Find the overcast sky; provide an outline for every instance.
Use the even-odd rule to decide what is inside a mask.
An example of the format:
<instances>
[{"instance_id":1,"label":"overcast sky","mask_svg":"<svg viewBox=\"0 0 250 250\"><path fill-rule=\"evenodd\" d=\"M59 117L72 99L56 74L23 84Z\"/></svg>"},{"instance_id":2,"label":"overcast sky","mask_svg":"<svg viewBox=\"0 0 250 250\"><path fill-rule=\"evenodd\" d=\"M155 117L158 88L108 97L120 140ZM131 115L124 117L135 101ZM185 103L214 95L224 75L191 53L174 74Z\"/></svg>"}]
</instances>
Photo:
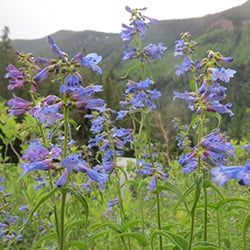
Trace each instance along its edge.
<instances>
[{"instance_id":1,"label":"overcast sky","mask_svg":"<svg viewBox=\"0 0 250 250\"><path fill-rule=\"evenodd\" d=\"M127 4L132 8L138 8L147 7L147 11L142 12L147 16L161 20L176 19L194 17L198 17L219 12L245 3L248 0L157 0L0 0L0 29L3 30L4 26L10 27L10 39L32 39L41 38L60 30L68 30L77 31L90 30L119 33L121 30L121 23L128 23L129 15L124 9Z\"/></svg>"}]
</instances>

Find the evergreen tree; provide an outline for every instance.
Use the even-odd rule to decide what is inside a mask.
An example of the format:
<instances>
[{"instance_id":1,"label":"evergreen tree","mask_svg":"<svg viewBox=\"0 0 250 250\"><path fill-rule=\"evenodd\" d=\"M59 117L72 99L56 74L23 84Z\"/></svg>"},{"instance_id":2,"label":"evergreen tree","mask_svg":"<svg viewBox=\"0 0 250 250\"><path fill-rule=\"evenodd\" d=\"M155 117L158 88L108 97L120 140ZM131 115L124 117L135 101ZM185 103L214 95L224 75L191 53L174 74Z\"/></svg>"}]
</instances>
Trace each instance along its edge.
<instances>
[{"instance_id":1,"label":"evergreen tree","mask_svg":"<svg viewBox=\"0 0 250 250\"><path fill-rule=\"evenodd\" d=\"M10 91L7 91L8 81L8 79L5 79L4 76L6 72L6 66L10 63L11 63L15 64L16 60L15 53L15 51L11 44L11 40L9 37L10 30L9 29L7 26L5 26L2 31L2 35L0 37L1 38L0 43L0 85L1 89L0 96L4 99L6 100L10 98L11 96Z\"/></svg>"}]
</instances>

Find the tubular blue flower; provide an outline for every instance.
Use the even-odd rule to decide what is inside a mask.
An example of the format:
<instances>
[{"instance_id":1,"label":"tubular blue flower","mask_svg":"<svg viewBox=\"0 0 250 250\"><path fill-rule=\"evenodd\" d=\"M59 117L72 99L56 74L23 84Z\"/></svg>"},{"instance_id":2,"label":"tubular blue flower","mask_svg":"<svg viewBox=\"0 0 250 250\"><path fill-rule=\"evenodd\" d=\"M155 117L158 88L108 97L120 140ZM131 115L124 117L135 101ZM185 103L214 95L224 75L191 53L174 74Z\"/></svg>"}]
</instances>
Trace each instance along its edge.
<instances>
[{"instance_id":1,"label":"tubular blue flower","mask_svg":"<svg viewBox=\"0 0 250 250\"><path fill-rule=\"evenodd\" d=\"M88 168L86 168L86 171L89 178L94 181L98 183L100 186L101 187L103 188L105 186L103 186L107 180L108 178L108 174L104 173L97 172L96 170Z\"/></svg>"},{"instance_id":2,"label":"tubular blue flower","mask_svg":"<svg viewBox=\"0 0 250 250\"><path fill-rule=\"evenodd\" d=\"M84 57L82 57L80 62L83 66L87 68L91 68L94 71L96 71L101 74L102 73L102 69L97 65L102 59L102 56L101 56L96 53L91 53L89 54Z\"/></svg>"},{"instance_id":3,"label":"tubular blue flower","mask_svg":"<svg viewBox=\"0 0 250 250\"><path fill-rule=\"evenodd\" d=\"M148 20L150 22L156 22L159 20L142 15L141 11L143 11L147 9L145 8L135 8L133 9L128 6L125 7L125 8L131 15L131 19L130 26L123 24L122 25L123 29L120 34L123 41L128 41L132 39L134 35L136 35L138 34L141 39L144 39L145 37L145 33L148 28L148 24L144 21Z\"/></svg>"},{"instance_id":4,"label":"tubular blue flower","mask_svg":"<svg viewBox=\"0 0 250 250\"><path fill-rule=\"evenodd\" d=\"M231 117L235 114L229 109L233 106L232 105L231 103L226 103L228 104L223 105L216 101L213 102L213 103L207 106L207 110L210 111L217 112L221 114L223 114L228 113Z\"/></svg>"},{"instance_id":5,"label":"tubular blue flower","mask_svg":"<svg viewBox=\"0 0 250 250\"><path fill-rule=\"evenodd\" d=\"M58 113L61 109L63 105L63 102L59 102L59 103L54 104L41 107L38 104L35 108L33 113L33 111L30 112L32 113L34 117L38 119L40 123L53 124L55 123L55 120L60 120L63 118L63 114Z\"/></svg>"},{"instance_id":6,"label":"tubular blue flower","mask_svg":"<svg viewBox=\"0 0 250 250\"><path fill-rule=\"evenodd\" d=\"M31 105L31 102L21 98L14 95L13 94L13 98L8 101L7 103L10 107L8 111L10 111L8 112L14 115L17 115L22 114L29 110Z\"/></svg>"},{"instance_id":7,"label":"tubular blue flower","mask_svg":"<svg viewBox=\"0 0 250 250\"><path fill-rule=\"evenodd\" d=\"M216 167L212 169L211 170L211 174L214 175L213 179L211 180L218 183L218 185L223 185L229 180L235 177L236 173L239 171L239 167L237 165L236 167L220 166L221 167Z\"/></svg>"},{"instance_id":8,"label":"tubular blue flower","mask_svg":"<svg viewBox=\"0 0 250 250\"><path fill-rule=\"evenodd\" d=\"M234 75L236 72L236 70L228 69L223 68L225 67L221 67L219 68L210 68L209 70L212 74L212 79L213 81L220 80L227 83L231 80L229 79L235 76Z\"/></svg>"},{"instance_id":9,"label":"tubular blue flower","mask_svg":"<svg viewBox=\"0 0 250 250\"><path fill-rule=\"evenodd\" d=\"M75 106L77 107L79 111L84 112L86 112L88 109L97 110L101 112L104 112L106 109L105 105L105 101L103 99L99 98L89 98L89 99L78 101L75 102Z\"/></svg>"},{"instance_id":10,"label":"tubular blue flower","mask_svg":"<svg viewBox=\"0 0 250 250\"><path fill-rule=\"evenodd\" d=\"M250 161L243 166L229 166L231 167L226 166L222 166L216 167L211 170L211 174L214 175L213 179L211 179L219 184L217 185L224 185L225 183L226 182L231 179L236 179L238 180L240 185L250 185Z\"/></svg>"},{"instance_id":11,"label":"tubular blue flower","mask_svg":"<svg viewBox=\"0 0 250 250\"><path fill-rule=\"evenodd\" d=\"M194 151L191 152L186 154L182 154L179 159L178 162L181 166L182 164L182 172L185 173L190 172L196 169L198 164L198 157L197 159L196 155Z\"/></svg>"},{"instance_id":12,"label":"tubular blue flower","mask_svg":"<svg viewBox=\"0 0 250 250\"><path fill-rule=\"evenodd\" d=\"M126 85L125 96L125 101L121 101L120 104L123 108L129 108L130 113L131 112L138 109L142 108L146 108L150 110L151 110L157 107L153 101L153 100L158 98L162 95L161 94L160 92L154 89L155 90L149 90L148 87L154 83L153 81L148 78L144 79L146 80L140 80L140 82L129 81Z\"/></svg>"},{"instance_id":13,"label":"tubular blue flower","mask_svg":"<svg viewBox=\"0 0 250 250\"><path fill-rule=\"evenodd\" d=\"M98 116L94 118L91 120L91 124L90 131L91 131L96 134L97 133L101 132L103 130L105 121L106 121L106 117L103 115L98 115Z\"/></svg>"},{"instance_id":14,"label":"tubular blue flower","mask_svg":"<svg viewBox=\"0 0 250 250\"><path fill-rule=\"evenodd\" d=\"M41 57L37 57L34 59L34 63L38 65L42 64L46 65L50 65L52 62L52 60L47 58Z\"/></svg>"},{"instance_id":15,"label":"tubular blue flower","mask_svg":"<svg viewBox=\"0 0 250 250\"><path fill-rule=\"evenodd\" d=\"M167 50L167 46L166 48L163 44L163 42L159 42L161 43L158 43L158 45L154 44L151 43L146 46L143 50L143 54L145 54L145 57L148 58L148 57L150 58L157 59L161 59L161 57L164 53L165 50Z\"/></svg>"},{"instance_id":16,"label":"tubular blue flower","mask_svg":"<svg viewBox=\"0 0 250 250\"><path fill-rule=\"evenodd\" d=\"M65 79L64 80L64 84L60 86L60 92L65 93L63 92L69 93L73 93L71 92L77 91L80 86L81 82L82 84L82 79L81 75L77 72L75 72L72 74L67 75Z\"/></svg>"},{"instance_id":17,"label":"tubular blue flower","mask_svg":"<svg viewBox=\"0 0 250 250\"><path fill-rule=\"evenodd\" d=\"M21 70L17 69L13 64L9 64L6 68L7 72L4 77L7 78L12 78L9 81L8 89L11 90L13 90L15 88L19 88L23 87L25 83L26 83L28 78L27 74L26 74Z\"/></svg>"},{"instance_id":18,"label":"tubular blue flower","mask_svg":"<svg viewBox=\"0 0 250 250\"><path fill-rule=\"evenodd\" d=\"M65 184L66 183L69 172L68 169L65 169L63 173L59 178L56 183L57 187L63 187Z\"/></svg>"},{"instance_id":19,"label":"tubular blue flower","mask_svg":"<svg viewBox=\"0 0 250 250\"><path fill-rule=\"evenodd\" d=\"M178 98L185 100L188 104L188 108L193 111L194 110L194 106L196 98L196 97L194 92L190 92L186 91L182 93L175 91L174 92L174 101L177 97Z\"/></svg>"},{"instance_id":20,"label":"tubular blue flower","mask_svg":"<svg viewBox=\"0 0 250 250\"><path fill-rule=\"evenodd\" d=\"M233 57L220 57L220 59L219 57L220 61L225 62L233 62L234 58L233 60Z\"/></svg>"},{"instance_id":21,"label":"tubular blue flower","mask_svg":"<svg viewBox=\"0 0 250 250\"><path fill-rule=\"evenodd\" d=\"M138 58L140 55L138 48L134 47L132 47L126 44L125 47L125 49L123 53L124 55L123 54L122 60L129 60L131 59Z\"/></svg>"},{"instance_id":22,"label":"tubular blue flower","mask_svg":"<svg viewBox=\"0 0 250 250\"><path fill-rule=\"evenodd\" d=\"M215 130L206 136L201 139L200 145L205 149L203 153L203 157L204 155L206 159L207 157L210 164L211 165L226 164L225 160L229 160L228 159L235 154L234 146L230 143L226 141L226 135L225 133L221 133L219 130Z\"/></svg>"},{"instance_id":23,"label":"tubular blue flower","mask_svg":"<svg viewBox=\"0 0 250 250\"><path fill-rule=\"evenodd\" d=\"M183 59L183 61L181 65L176 65L175 68L177 69L175 74L178 76L182 74L186 74L191 68L192 66L192 62L190 58L186 56Z\"/></svg>"},{"instance_id":24,"label":"tubular blue flower","mask_svg":"<svg viewBox=\"0 0 250 250\"><path fill-rule=\"evenodd\" d=\"M125 24L122 24L123 29L122 30L120 34L122 41L130 41L133 37L135 33L135 30L131 27Z\"/></svg>"},{"instance_id":25,"label":"tubular blue flower","mask_svg":"<svg viewBox=\"0 0 250 250\"><path fill-rule=\"evenodd\" d=\"M156 189L156 179L157 179L156 175L154 175L151 180L148 186L147 185L147 190L151 191L155 191Z\"/></svg>"},{"instance_id":26,"label":"tubular blue flower","mask_svg":"<svg viewBox=\"0 0 250 250\"><path fill-rule=\"evenodd\" d=\"M115 163L112 161L104 161L102 162L103 168L105 173L111 173L115 166Z\"/></svg>"},{"instance_id":27,"label":"tubular blue flower","mask_svg":"<svg viewBox=\"0 0 250 250\"><path fill-rule=\"evenodd\" d=\"M48 76L50 70L50 66L48 66L44 68L34 76L33 80L37 83L38 83L46 79Z\"/></svg>"},{"instance_id":28,"label":"tubular blue flower","mask_svg":"<svg viewBox=\"0 0 250 250\"><path fill-rule=\"evenodd\" d=\"M222 114L228 113L231 116L233 116L233 112L230 109L232 105L230 103L224 104L219 103L219 101L225 99L226 95L225 93L226 87L222 86L217 82L212 83L212 85L208 86L207 85L207 81L205 80L202 84L197 93L185 91L184 93L174 92L174 99L179 98L185 100L188 104L188 108L193 111L195 110L199 113L203 110L221 113Z\"/></svg>"},{"instance_id":29,"label":"tubular blue flower","mask_svg":"<svg viewBox=\"0 0 250 250\"><path fill-rule=\"evenodd\" d=\"M81 171L82 167L87 165L85 161L81 159L81 155L79 154L74 154L72 155L71 155L67 157L62 160L62 166L66 168L70 171L73 170L77 171Z\"/></svg>"},{"instance_id":30,"label":"tubular blue flower","mask_svg":"<svg viewBox=\"0 0 250 250\"><path fill-rule=\"evenodd\" d=\"M174 56L184 56L184 52L186 49L188 45L188 43L181 39L180 40L176 40L175 43L175 47Z\"/></svg>"},{"instance_id":31,"label":"tubular blue flower","mask_svg":"<svg viewBox=\"0 0 250 250\"><path fill-rule=\"evenodd\" d=\"M39 170L47 171L51 169L55 169L55 165L54 167L53 162L51 159L46 159L44 160L31 162L29 163L25 163L21 164L21 166L23 170L23 175L24 175L28 172Z\"/></svg>"},{"instance_id":32,"label":"tubular blue flower","mask_svg":"<svg viewBox=\"0 0 250 250\"><path fill-rule=\"evenodd\" d=\"M67 56L67 54L60 49L56 43L55 39L51 36L48 36L48 42L50 46L51 51L57 55L57 56L62 57L62 58Z\"/></svg>"},{"instance_id":33,"label":"tubular blue flower","mask_svg":"<svg viewBox=\"0 0 250 250\"><path fill-rule=\"evenodd\" d=\"M239 184L242 185L250 185L250 161L246 163L243 167L244 168L242 168L236 173L236 177L239 181Z\"/></svg>"},{"instance_id":34,"label":"tubular blue flower","mask_svg":"<svg viewBox=\"0 0 250 250\"><path fill-rule=\"evenodd\" d=\"M178 162L183 168L183 172L190 172L197 168L198 164L198 156L200 156L202 161L213 167L220 164L226 164L227 160L236 153L235 152L234 148L231 143L227 142L226 133L221 133L218 129L213 131L209 134L203 137L198 145L194 146L191 152L185 153L181 155Z\"/></svg>"},{"instance_id":35,"label":"tubular blue flower","mask_svg":"<svg viewBox=\"0 0 250 250\"><path fill-rule=\"evenodd\" d=\"M31 141L28 148L24 151L24 153L22 157L23 160L28 160L32 162L36 161L45 160L49 154L49 149L48 151L40 141L34 140L35 141Z\"/></svg>"},{"instance_id":36,"label":"tubular blue flower","mask_svg":"<svg viewBox=\"0 0 250 250\"><path fill-rule=\"evenodd\" d=\"M21 78L27 75L23 72L23 71L16 68L13 64L9 64L6 68L6 70L9 72L5 74L5 78L11 78L15 79L20 77Z\"/></svg>"},{"instance_id":37,"label":"tubular blue flower","mask_svg":"<svg viewBox=\"0 0 250 250\"><path fill-rule=\"evenodd\" d=\"M117 115L116 120L120 120L126 117L128 113L129 112L125 110L121 110L117 112Z\"/></svg>"},{"instance_id":38,"label":"tubular blue flower","mask_svg":"<svg viewBox=\"0 0 250 250\"><path fill-rule=\"evenodd\" d=\"M108 201L108 208L114 207L115 205L119 204L119 200L117 199L112 199Z\"/></svg>"}]
</instances>

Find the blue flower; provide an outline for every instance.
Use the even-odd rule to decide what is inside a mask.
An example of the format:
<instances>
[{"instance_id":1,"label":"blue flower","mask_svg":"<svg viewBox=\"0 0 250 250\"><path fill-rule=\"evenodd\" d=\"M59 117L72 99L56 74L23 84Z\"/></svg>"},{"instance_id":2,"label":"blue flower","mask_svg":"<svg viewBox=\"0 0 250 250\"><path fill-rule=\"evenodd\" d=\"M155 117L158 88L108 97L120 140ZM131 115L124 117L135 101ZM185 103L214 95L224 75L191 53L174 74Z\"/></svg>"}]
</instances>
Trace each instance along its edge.
<instances>
[{"instance_id":1,"label":"blue flower","mask_svg":"<svg viewBox=\"0 0 250 250\"><path fill-rule=\"evenodd\" d=\"M102 56L101 56L96 53L91 53L89 54L84 57L82 57L80 62L83 66L87 68L91 68L94 71L96 71L101 74L102 73L102 69L97 65L102 59Z\"/></svg>"},{"instance_id":2,"label":"blue flower","mask_svg":"<svg viewBox=\"0 0 250 250\"><path fill-rule=\"evenodd\" d=\"M48 77L49 73L51 67L49 66L48 66L44 68L35 75L33 79L36 83L38 83L44 80Z\"/></svg>"},{"instance_id":3,"label":"blue flower","mask_svg":"<svg viewBox=\"0 0 250 250\"><path fill-rule=\"evenodd\" d=\"M58 102L58 103L50 105L46 105L41 107L40 106L39 104L30 111L33 115L34 117L38 119L40 123L53 124L55 123L55 120L60 120L63 118L63 114L59 113L63 105L63 102Z\"/></svg>"},{"instance_id":4,"label":"blue flower","mask_svg":"<svg viewBox=\"0 0 250 250\"><path fill-rule=\"evenodd\" d=\"M151 43L146 46L143 50L143 54L145 54L146 58L151 57L149 58L157 59L161 59L161 57L164 53L165 50L167 50L167 47L164 46L162 42L161 42L159 43L157 44L159 45L153 44Z\"/></svg>"},{"instance_id":5,"label":"blue flower","mask_svg":"<svg viewBox=\"0 0 250 250\"><path fill-rule=\"evenodd\" d=\"M212 74L212 79L213 81L220 80L227 83L231 80L229 79L235 76L234 75L236 72L236 70L228 69L223 68L225 67L221 67L219 68L211 68L209 69Z\"/></svg>"},{"instance_id":6,"label":"blue flower","mask_svg":"<svg viewBox=\"0 0 250 250\"><path fill-rule=\"evenodd\" d=\"M82 77L81 76L78 72L74 72L74 73L67 75L64 80L64 85L61 85L60 88L60 92L65 93L63 92L69 93L73 93L71 92L77 91L82 81Z\"/></svg>"},{"instance_id":7,"label":"blue flower","mask_svg":"<svg viewBox=\"0 0 250 250\"><path fill-rule=\"evenodd\" d=\"M31 102L24 99L16 96L14 95L12 99L10 99L7 103L10 107L10 109L8 110L10 114L17 115L22 114L29 110L31 105Z\"/></svg>"},{"instance_id":8,"label":"blue flower","mask_svg":"<svg viewBox=\"0 0 250 250\"><path fill-rule=\"evenodd\" d=\"M21 166L23 170L23 175L24 175L28 172L34 171L38 170L47 171L51 169L55 169L55 166L53 165L53 161L49 159L45 159L47 160L36 161L28 163L22 163Z\"/></svg>"},{"instance_id":9,"label":"blue flower","mask_svg":"<svg viewBox=\"0 0 250 250\"><path fill-rule=\"evenodd\" d=\"M41 160L45 160L49 154L49 152L40 141L36 140L32 141L31 140L29 147L25 150L22 158L25 160L28 160L32 162Z\"/></svg>"},{"instance_id":10,"label":"blue flower","mask_svg":"<svg viewBox=\"0 0 250 250\"><path fill-rule=\"evenodd\" d=\"M181 65L178 65L174 67L177 69L175 74L178 76L182 74L184 74L188 72L192 67L192 62L190 58L186 56L183 59L183 61Z\"/></svg>"},{"instance_id":11,"label":"blue flower","mask_svg":"<svg viewBox=\"0 0 250 250\"><path fill-rule=\"evenodd\" d=\"M210 133L202 138L199 144L194 146L190 152L182 154L179 159L178 163L182 165L182 169L184 173L186 172L190 172L196 169L198 165L198 156L200 156L202 161L206 163L211 166L215 166L221 164L226 164L226 160L228 160L231 156L235 154L234 148L232 144L227 142L226 133L221 133L218 129Z\"/></svg>"},{"instance_id":12,"label":"blue flower","mask_svg":"<svg viewBox=\"0 0 250 250\"><path fill-rule=\"evenodd\" d=\"M129 26L125 24L122 24L123 29L120 34L123 41L127 41L131 40L134 36L135 35L139 35L140 39L144 39L145 37L145 33L148 28L148 24L144 21L148 20L150 22L156 22L159 20L142 15L141 11L143 11L147 9L145 8L135 8L133 9L127 6L125 8L131 15L130 21L131 20L132 20L129 25Z\"/></svg>"},{"instance_id":13,"label":"blue flower","mask_svg":"<svg viewBox=\"0 0 250 250\"><path fill-rule=\"evenodd\" d=\"M186 49L188 45L188 43L181 39L180 40L176 40L175 43L175 49L174 56L184 56L184 52Z\"/></svg>"},{"instance_id":14,"label":"blue flower","mask_svg":"<svg viewBox=\"0 0 250 250\"><path fill-rule=\"evenodd\" d=\"M65 57L68 55L60 49L56 43L54 38L52 36L48 36L48 42L50 46L51 51L55 53L57 56L61 57Z\"/></svg>"},{"instance_id":15,"label":"blue flower","mask_svg":"<svg viewBox=\"0 0 250 250\"><path fill-rule=\"evenodd\" d=\"M6 73L4 77L7 78L12 78L9 81L8 89L11 90L13 90L15 88L21 88L25 85L24 84L28 82L28 75L24 72L21 70L16 68L13 64L9 64L6 69L7 69L8 72Z\"/></svg>"},{"instance_id":16,"label":"blue flower","mask_svg":"<svg viewBox=\"0 0 250 250\"><path fill-rule=\"evenodd\" d=\"M217 185L224 185L225 183L226 182L231 179L237 179L241 185L250 185L250 162L248 162L243 166L222 166L216 167L211 170L211 174L214 175L213 179L211 179L219 184Z\"/></svg>"},{"instance_id":17,"label":"blue flower","mask_svg":"<svg viewBox=\"0 0 250 250\"><path fill-rule=\"evenodd\" d=\"M156 189L156 182L157 178L156 175L154 175L151 180L148 186L147 185L147 190L151 191L155 191Z\"/></svg>"}]
</instances>

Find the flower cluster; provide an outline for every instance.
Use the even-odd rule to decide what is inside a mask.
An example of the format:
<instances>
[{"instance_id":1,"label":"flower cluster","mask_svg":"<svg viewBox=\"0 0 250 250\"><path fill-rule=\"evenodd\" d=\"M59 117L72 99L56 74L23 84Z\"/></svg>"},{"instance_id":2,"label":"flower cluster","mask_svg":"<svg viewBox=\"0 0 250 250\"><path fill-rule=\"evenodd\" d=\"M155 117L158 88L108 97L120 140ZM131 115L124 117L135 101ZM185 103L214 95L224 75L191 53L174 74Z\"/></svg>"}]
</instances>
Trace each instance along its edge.
<instances>
[{"instance_id":1,"label":"flower cluster","mask_svg":"<svg viewBox=\"0 0 250 250\"><path fill-rule=\"evenodd\" d=\"M125 46L124 55L122 59L123 60L138 59L142 62L146 61L149 65L151 63L151 59L160 59L167 47L164 46L162 42L155 44L151 43L144 47L138 46L136 47L127 45L133 38L137 38L140 40L145 40L145 34L148 28L147 20L151 22L157 22L157 20L146 16L140 12L146 10L146 8L138 9L132 9L126 5L126 9L131 15L131 21L129 25L123 24L122 25L123 28L121 32L121 39L126 42Z\"/></svg>"},{"instance_id":2,"label":"flower cluster","mask_svg":"<svg viewBox=\"0 0 250 250\"><path fill-rule=\"evenodd\" d=\"M123 111L128 109L128 112L133 112L142 109L146 109L151 110L156 108L156 103L155 105L154 100L159 98L160 96L161 98L161 92L154 88L155 89L150 89L151 85L155 84L154 83L153 81L148 78L144 79L146 80L141 80L138 82L136 82L129 80L127 84L126 85L125 95L125 99L124 101L120 101L120 104L123 110L121 111L119 111L119 115L117 119L123 118L123 116L127 114Z\"/></svg>"},{"instance_id":3,"label":"flower cluster","mask_svg":"<svg viewBox=\"0 0 250 250\"><path fill-rule=\"evenodd\" d=\"M174 99L179 98L184 100L188 103L188 107L193 111L200 113L206 111L217 112L221 114L227 113L231 116L233 116L233 112L230 109L233 104L229 103L223 104L220 102L226 98L226 87L221 85L221 81L222 82L228 83L237 71L230 69L225 69L224 67L220 66L219 62L231 62L233 59L230 57L223 57L219 52L215 53L209 50L207 57L202 60L193 61L191 56L192 54L193 48L199 44L193 41L188 41L189 37L186 33L182 35L182 39L176 43L175 52L175 56L179 55L183 57L183 64L176 66L176 75L186 74L188 72L192 72L195 76L195 87L190 91L185 91L182 93L174 91ZM219 65L215 69L214 65Z\"/></svg>"},{"instance_id":4,"label":"flower cluster","mask_svg":"<svg viewBox=\"0 0 250 250\"><path fill-rule=\"evenodd\" d=\"M219 164L227 165L227 161L234 153L233 145L227 142L226 135L217 129L205 136L203 134L203 130L208 120L209 115L212 117L214 113L223 114L227 113L229 116L233 116L233 112L231 110L232 104L228 103L224 104L220 102L226 98L226 87L221 85L222 82L228 83L237 71L230 69L226 69L220 65L220 62L230 62L234 59L231 57L223 57L219 52L208 51L207 55L208 56L201 60L193 60L192 57L195 47L199 45L198 43L190 39L190 33L183 33L181 39L176 42L174 55L183 57L184 61L182 64L176 67L176 75L182 74L186 75L190 72L192 75L191 91L178 92L174 91L174 99L178 98L186 101L190 110L196 112L196 117L192 122L197 129L198 139L197 137L198 142L192 149L188 148L188 152L181 155L178 162L183 166L183 172L189 172L196 169L200 170L202 164L202 170L206 170L206 165L215 166ZM183 143L177 142L181 145Z\"/></svg>"},{"instance_id":5,"label":"flower cluster","mask_svg":"<svg viewBox=\"0 0 250 250\"><path fill-rule=\"evenodd\" d=\"M90 130L93 134L93 137L90 138L88 144L88 148L98 148L98 150L102 155L102 160L101 164L104 170L104 172L110 174L115 167L116 157L123 155L123 151L126 146L132 141L131 134L132 136L132 129L120 128L114 126L111 115L116 112L110 109L108 109L100 115L94 111L91 115L85 115L85 117L91 120L91 125Z\"/></svg>"},{"instance_id":6,"label":"flower cluster","mask_svg":"<svg viewBox=\"0 0 250 250\"><path fill-rule=\"evenodd\" d=\"M198 165L198 158L200 157L201 160L211 166L214 166L218 164L226 164L228 159L235 154L233 145L226 140L226 133L221 133L218 129L210 133L202 138L198 145L194 146L191 152L186 153L181 155L178 163L182 165L182 169L184 173L193 171L193 170L197 169Z\"/></svg>"},{"instance_id":7,"label":"flower cluster","mask_svg":"<svg viewBox=\"0 0 250 250\"><path fill-rule=\"evenodd\" d=\"M23 170L23 174L30 172L39 170L46 171L52 171L54 177L59 172L63 172L56 182L56 186L62 186L66 183L68 174L73 172L84 172L88 176L90 180L97 182L101 188L107 179L107 174L101 172L98 166L92 169L83 159L83 155L70 151L72 139L70 135L69 110L75 108L78 112L89 113L94 110L98 113L106 110L105 100L99 98L95 98L95 94L102 91L102 85L96 84L91 84L88 86L83 86L82 79L79 69L81 67L89 68L94 71L102 74L102 69L97 65L103 58L95 53L91 53L84 56L82 52L77 53L71 60L66 53L57 45L54 38L49 35L48 42L51 51L59 58L54 60L41 57L34 58L31 54L17 53L19 60L23 65L19 70L13 65L8 65L5 77L10 79L8 89L23 88L27 87L32 96L29 101L15 95L8 102L10 114L17 115L27 113L31 114L43 132L40 139L32 140L24 152L21 166ZM37 86L51 76L55 76L56 81L60 82L59 95L49 95L45 97L41 97L37 90ZM45 185L45 179L42 177L37 178L38 182L37 188ZM65 124L61 130L60 124ZM56 140L56 145L51 142Z\"/></svg>"},{"instance_id":8,"label":"flower cluster","mask_svg":"<svg viewBox=\"0 0 250 250\"><path fill-rule=\"evenodd\" d=\"M149 176L151 177L151 180L147 187L147 189L151 191L155 191L157 187L156 183L157 181L157 179L162 179L166 181L167 181L169 176L163 169L163 167L161 163L156 160L158 154L156 153L153 154L153 159L151 159L150 155L147 154L143 156L148 156L143 158L138 159L137 163L138 165L138 169L135 171L139 174Z\"/></svg>"}]
</instances>

